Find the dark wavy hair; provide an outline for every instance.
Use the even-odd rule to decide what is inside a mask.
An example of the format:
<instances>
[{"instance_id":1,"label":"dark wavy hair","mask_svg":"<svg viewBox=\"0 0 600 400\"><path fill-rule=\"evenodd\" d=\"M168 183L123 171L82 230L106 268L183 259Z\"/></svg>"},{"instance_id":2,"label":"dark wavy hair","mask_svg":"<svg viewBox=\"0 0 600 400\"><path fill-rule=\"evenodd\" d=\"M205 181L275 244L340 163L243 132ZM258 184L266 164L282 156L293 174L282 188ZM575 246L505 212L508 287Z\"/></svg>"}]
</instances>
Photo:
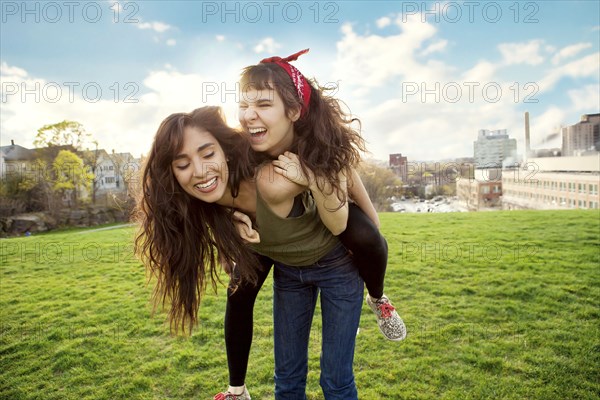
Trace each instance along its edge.
<instances>
[{"instance_id":1,"label":"dark wavy hair","mask_svg":"<svg viewBox=\"0 0 600 400\"><path fill-rule=\"evenodd\" d=\"M333 90L334 87L322 87L314 80L309 82L311 89L311 95L308 109L304 115L294 122L295 137L292 146L289 150L298 154L304 172L308 168L317 176L327 179L342 201L346 200L340 185L338 174L343 171L350 178L350 169L357 166L361 158L361 152L366 152L365 143L360 134L360 121L344 112L341 101L326 93ZM253 89L259 90L270 89L275 89L283 101L286 112L288 116L302 107L302 103L298 95L291 78L282 67L274 63L261 63L244 68L240 80L240 86L242 91ZM260 162L268 156L264 155L254 160ZM359 128L354 128L355 123Z\"/></svg>"},{"instance_id":2,"label":"dark wavy hair","mask_svg":"<svg viewBox=\"0 0 600 400\"><path fill-rule=\"evenodd\" d=\"M135 252L144 264L149 274L148 283L154 277L157 281L153 291L154 311L161 304L163 309L169 304L168 316L171 330L178 334L180 327L184 334L189 327L189 333L197 323L200 300L209 280L215 292L220 281L217 268L217 258L237 263L235 267L240 279L255 283L259 266L256 257L243 242L233 224L230 209L220 205L201 201L184 192L172 172L172 162L183 146L183 129L189 126L202 128L210 132L217 140L223 149L228 160L230 186L233 196L237 196L240 180L253 178L253 169L248 159L250 151L248 141L236 131L226 125L220 107L202 107L190 113L178 113L170 115L161 124L154 138L151 150L142 170L141 191L133 218L140 223L139 231L135 239Z\"/></svg>"}]
</instances>

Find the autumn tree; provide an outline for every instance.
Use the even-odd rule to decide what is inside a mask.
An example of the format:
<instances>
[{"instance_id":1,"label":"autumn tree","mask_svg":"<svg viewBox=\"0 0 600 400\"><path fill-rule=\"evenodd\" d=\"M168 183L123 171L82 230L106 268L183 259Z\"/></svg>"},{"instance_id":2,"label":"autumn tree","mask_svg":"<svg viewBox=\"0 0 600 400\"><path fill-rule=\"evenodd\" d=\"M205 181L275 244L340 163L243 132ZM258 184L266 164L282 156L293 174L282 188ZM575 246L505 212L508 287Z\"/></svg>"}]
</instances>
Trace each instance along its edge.
<instances>
[{"instance_id":1,"label":"autumn tree","mask_svg":"<svg viewBox=\"0 0 600 400\"><path fill-rule=\"evenodd\" d=\"M390 197L394 195L396 187L402 184L401 179L388 168L381 167L372 163L363 162L358 169L358 172L368 193L371 200L378 211L387 211L390 204Z\"/></svg>"},{"instance_id":2,"label":"autumn tree","mask_svg":"<svg viewBox=\"0 0 600 400\"><path fill-rule=\"evenodd\" d=\"M63 146L68 145L72 146L77 150L81 150L91 142L91 134L85 131L83 125L75 121L64 120L64 121L50 125L46 125L39 129L33 144L37 147Z\"/></svg>"},{"instance_id":3,"label":"autumn tree","mask_svg":"<svg viewBox=\"0 0 600 400\"><path fill-rule=\"evenodd\" d=\"M8 171L0 180L0 208L9 208L8 213L0 212L4 215L12 215L24 212L30 212L41 211L49 209L52 198L52 191L47 176L47 165L44 160L39 158L27 163L17 171Z\"/></svg>"},{"instance_id":4,"label":"autumn tree","mask_svg":"<svg viewBox=\"0 0 600 400\"><path fill-rule=\"evenodd\" d=\"M53 173L54 177L53 186L53 191L60 194L69 196L69 200L73 200L74 206L78 203L82 190L89 190L91 186L94 176L84 164L82 159L74 153L67 150L61 150L58 154L53 163Z\"/></svg>"},{"instance_id":5,"label":"autumn tree","mask_svg":"<svg viewBox=\"0 0 600 400\"><path fill-rule=\"evenodd\" d=\"M18 187L20 193L26 196L26 200L29 205L29 209L34 210L46 210L50 209L53 203L52 194L53 194L51 180L48 174L48 166L44 160L39 158L33 162L28 171L28 172L22 175Z\"/></svg>"}]
</instances>

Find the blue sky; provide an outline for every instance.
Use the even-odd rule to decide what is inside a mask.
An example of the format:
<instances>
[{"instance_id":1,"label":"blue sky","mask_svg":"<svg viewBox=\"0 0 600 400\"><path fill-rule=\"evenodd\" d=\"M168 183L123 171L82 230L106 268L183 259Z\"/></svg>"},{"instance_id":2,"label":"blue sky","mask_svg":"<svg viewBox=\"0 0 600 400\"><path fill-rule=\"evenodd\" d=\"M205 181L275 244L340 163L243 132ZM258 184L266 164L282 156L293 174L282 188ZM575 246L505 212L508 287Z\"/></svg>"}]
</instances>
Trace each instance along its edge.
<instances>
[{"instance_id":1,"label":"blue sky","mask_svg":"<svg viewBox=\"0 0 600 400\"><path fill-rule=\"evenodd\" d=\"M129 151L137 156L147 151L160 121L172 112L188 111L205 104L222 105L231 124L236 125L236 82L241 69L271 55L285 56L307 47L311 50L294 64L307 76L327 85L337 84L336 94L361 121L371 157L385 161L389 153L402 153L412 160L439 160L473 155L473 144L479 129L507 129L510 136L518 140L518 152L523 153L523 113L531 113L531 134L533 147L561 146L558 140L542 145L542 141L561 126L575 124L583 113L600 113L600 10L598 1L465 1L426 2L396 1L292 2L104 1L82 2L0 1L1 145L14 142L30 148L38 127L66 119L79 121L97 139L101 148Z\"/></svg>"}]
</instances>

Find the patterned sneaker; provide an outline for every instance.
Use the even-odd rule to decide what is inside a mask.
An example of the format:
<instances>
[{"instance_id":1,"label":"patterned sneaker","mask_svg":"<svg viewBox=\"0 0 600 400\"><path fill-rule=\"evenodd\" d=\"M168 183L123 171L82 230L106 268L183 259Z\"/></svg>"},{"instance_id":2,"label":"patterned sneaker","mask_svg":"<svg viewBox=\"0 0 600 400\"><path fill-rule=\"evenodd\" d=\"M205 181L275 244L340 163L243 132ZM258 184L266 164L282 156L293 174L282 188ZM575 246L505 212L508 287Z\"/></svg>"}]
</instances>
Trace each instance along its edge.
<instances>
[{"instance_id":1,"label":"patterned sneaker","mask_svg":"<svg viewBox=\"0 0 600 400\"><path fill-rule=\"evenodd\" d=\"M394 306L390 302L388 298L384 295L378 300L374 302L368 294L366 297L366 302L373 311L376 314L379 328L382 333L388 340L395 341L400 341L405 339L407 333L405 325L403 321L396 311Z\"/></svg>"},{"instance_id":2,"label":"patterned sneaker","mask_svg":"<svg viewBox=\"0 0 600 400\"><path fill-rule=\"evenodd\" d=\"M251 398L247 388L244 387L244 392L241 394L236 395L229 392L226 392L220 393L214 396L214 400L251 400Z\"/></svg>"}]
</instances>

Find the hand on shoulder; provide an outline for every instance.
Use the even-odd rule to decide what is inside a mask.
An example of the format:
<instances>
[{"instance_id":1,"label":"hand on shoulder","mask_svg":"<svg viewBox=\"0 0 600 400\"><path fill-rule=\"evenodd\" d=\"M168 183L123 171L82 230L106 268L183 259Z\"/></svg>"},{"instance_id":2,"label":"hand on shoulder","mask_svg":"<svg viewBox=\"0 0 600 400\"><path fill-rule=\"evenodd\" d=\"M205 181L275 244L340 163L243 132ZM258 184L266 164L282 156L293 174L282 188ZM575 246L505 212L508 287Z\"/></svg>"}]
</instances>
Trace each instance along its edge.
<instances>
[{"instance_id":1,"label":"hand on shoulder","mask_svg":"<svg viewBox=\"0 0 600 400\"><path fill-rule=\"evenodd\" d=\"M274 172L303 187L308 188L313 181L314 183L314 176L311 171L308 171L308 177L304 172L301 165L299 157L294 153L287 151L285 153L279 156L277 160L273 160L272 163L274 167Z\"/></svg>"},{"instance_id":2,"label":"hand on shoulder","mask_svg":"<svg viewBox=\"0 0 600 400\"><path fill-rule=\"evenodd\" d=\"M276 171L276 166L272 163L268 163L259 168L256 180L257 188L261 196L267 203L274 204L278 204L291 199L306 190L306 188L292 181Z\"/></svg>"}]
</instances>

